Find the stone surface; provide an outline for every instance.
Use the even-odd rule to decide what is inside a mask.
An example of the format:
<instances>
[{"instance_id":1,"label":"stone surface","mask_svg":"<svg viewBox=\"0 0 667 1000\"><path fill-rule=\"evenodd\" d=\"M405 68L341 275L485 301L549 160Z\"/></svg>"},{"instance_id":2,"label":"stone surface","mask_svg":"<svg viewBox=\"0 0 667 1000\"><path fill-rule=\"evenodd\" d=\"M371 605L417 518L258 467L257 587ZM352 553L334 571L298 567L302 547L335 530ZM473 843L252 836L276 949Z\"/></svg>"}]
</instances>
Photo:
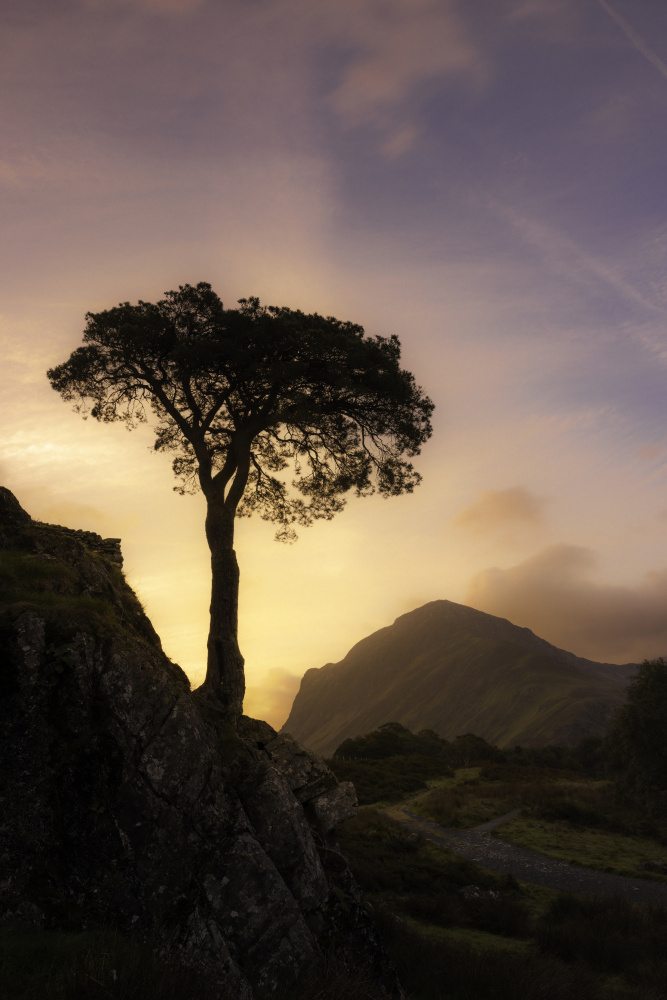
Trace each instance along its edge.
<instances>
[{"instance_id":1,"label":"stone surface","mask_svg":"<svg viewBox=\"0 0 667 1000\"><path fill-rule=\"evenodd\" d=\"M356 813L358 805L356 791L353 784L349 781L341 782L335 787L319 795L310 802L321 830L325 834L331 833L346 820L352 818Z\"/></svg>"},{"instance_id":2,"label":"stone surface","mask_svg":"<svg viewBox=\"0 0 667 1000\"><path fill-rule=\"evenodd\" d=\"M236 732L190 689L186 675L163 654L158 637L119 570L117 560L74 532L33 523L8 490L0 490L0 857L0 921L24 922L47 929L109 926L158 939L160 946L213 976L227 996L250 1000L257 988L273 989L321 962L324 951L334 946L341 960L369 968L388 995L401 995L399 986L343 856L331 842L331 830L354 810L353 788L338 783L322 760L262 722L243 718Z\"/></svg>"}]
</instances>

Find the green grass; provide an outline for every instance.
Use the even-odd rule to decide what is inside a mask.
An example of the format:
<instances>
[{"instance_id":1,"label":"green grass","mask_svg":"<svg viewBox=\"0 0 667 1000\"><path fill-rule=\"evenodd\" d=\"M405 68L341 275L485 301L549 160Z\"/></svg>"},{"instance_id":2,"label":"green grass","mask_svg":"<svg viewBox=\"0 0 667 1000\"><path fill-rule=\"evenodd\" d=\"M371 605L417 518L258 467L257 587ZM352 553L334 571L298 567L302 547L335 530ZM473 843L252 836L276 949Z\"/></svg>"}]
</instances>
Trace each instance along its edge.
<instances>
[{"instance_id":1,"label":"green grass","mask_svg":"<svg viewBox=\"0 0 667 1000\"><path fill-rule=\"evenodd\" d=\"M76 631L81 627L82 619L94 614L98 626L107 634L114 634L128 625L132 628L138 641L148 641L141 631L134 628L138 617L143 610L141 603L128 585L120 568L96 552L87 552L87 558L100 564L116 594L115 601L106 596L92 596L85 592L87 583L74 566L53 557L47 558L23 548L0 549L0 604L14 614L24 606L36 608L57 622L62 637L64 626Z\"/></svg>"},{"instance_id":2,"label":"green grass","mask_svg":"<svg viewBox=\"0 0 667 1000\"><path fill-rule=\"evenodd\" d=\"M637 865L646 860L663 861L667 858L666 846L655 840L597 829L583 828L564 822L542 822L529 815L520 815L498 827L495 835L507 842L536 851L557 859L575 863L598 870L633 877L647 877L667 882L667 875L638 870Z\"/></svg>"},{"instance_id":3,"label":"green grass","mask_svg":"<svg viewBox=\"0 0 667 1000\"><path fill-rule=\"evenodd\" d=\"M76 596L73 592L77 585L78 577L75 569L67 563L54 559L48 559L21 549L0 549L0 601L6 604L29 603L49 607L66 605L74 605L78 608L103 614L108 610L108 602L90 597Z\"/></svg>"},{"instance_id":4,"label":"green grass","mask_svg":"<svg viewBox=\"0 0 667 1000\"><path fill-rule=\"evenodd\" d=\"M441 785L412 803L411 809L417 814L433 820L443 826L453 828L470 828L491 820L517 807L514 800L507 790L494 789L487 786L477 787L468 783L457 782L456 784Z\"/></svg>"},{"instance_id":5,"label":"green grass","mask_svg":"<svg viewBox=\"0 0 667 1000\"><path fill-rule=\"evenodd\" d=\"M502 878L413 835L388 814L368 807L339 830L340 842L374 912L410 1000L605 1000L665 1000L667 996L667 908L637 905L623 899L589 900ZM635 866L640 860L661 859L667 854L664 843L641 834L645 820L617 802L609 783L554 774L550 781L531 767L516 780L481 781L484 769L456 773L410 803L413 811L426 802L431 816L450 825L472 825L520 807L527 811L499 829L505 839L562 859L621 874L640 875ZM501 901L464 899L459 890L469 884L501 892Z\"/></svg>"},{"instance_id":6,"label":"green grass","mask_svg":"<svg viewBox=\"0 0 667 1000\"><path fill-rule=\"evenodd\" d=\"M366 807L359 810L358 816L344 824L337 830L341 848L348 858L359 883L375 902L399 907L402 912L435 925L459 924L486 930L490 919L488 907L475 900L464 900L457 891L471 884L501 892L508 902L517 894L517 883L510 877L496 875L440 846L433 845L418 836L414 836L395 820L375 808ZM517 923L516 915L512 913L511 922Z\"/></svg>"},{"instance_id":7,"label":"green grass","mask_svg":"<svg viewBox=\"0 0 667 1000\"><path fill-rule=\"evenodd\" d=\"M589 900L563 895L541 887L519 885L511 879L504 880L445 850L413 837L389 816L368 807L339 829L340 843L374 913L410 1000L663 1000L667 995L667 955L663 946L667 931L666 908L637 906L623 900ZM501 891L501 902L464 899L458 890L469 883Z\"/></svg>"},{"instance_id":8,"label":"green grass","mask_svg":"<svg viewBox=\"0 0 667 1000\"><path fill-rule=\"evenodd\" d=\"M473 932L438 931L395 916L386 910L377 914L378 922L410 1000L663 1000L667 993L667 964L664 953L664 917L654 912L646 915L641 907L617 905L613 899L606 906L569 897L557 897L536 930L533 941L510 941ZM656 917L656 927L651 932L650 921Z\"/></svg>"},{"instance_id":9,"label":"green grass","mask_svg":"<svg viewBox=\"0 0 667 1000\"><path fill-rule=\"evenodd\" d=\"M75 582L77 578L76 572L72 566L59 560L34 554L25 549L11 548L0 550L0 583L3 591L12 589L17 584L28 584L32 587L36 585L57 584L69 585Z\"/></svg>"},{"instance_id":10,"label":"green grass","mask_svg":"<svg viewBox=\"0 0 667 1000\"><path fill-rule=\"evenodd\" d=\"M521 954L527 954L533 947L533 943L529 940L495 934L474 928L455 926L439 927L426 923L410 919L407 923L422 935L434 940L462 944L476 951L492 950L497 951L508 951Z\"/></svg>"},{"instance_id":11,"label":"green grass","mask_svg":"<svg viewBox=\"0 0 667 1000\"><path fill-rule=\"evenodd\" d=\"M564 780L547 782L541 780L516 782L483 782L479 784L444 783L412 803L412 810L447 827L470 828L505 814L518 807L525 811L496 829L496 836L518 846L537 851L553 858L625 876L647 878L667 882L667 876L637 869L642 861L659 861L667 859L667 847L663 837L648 837L642 832L645 822L616 801L610 784L602 781Z\"/></svg>"}]
</instances>

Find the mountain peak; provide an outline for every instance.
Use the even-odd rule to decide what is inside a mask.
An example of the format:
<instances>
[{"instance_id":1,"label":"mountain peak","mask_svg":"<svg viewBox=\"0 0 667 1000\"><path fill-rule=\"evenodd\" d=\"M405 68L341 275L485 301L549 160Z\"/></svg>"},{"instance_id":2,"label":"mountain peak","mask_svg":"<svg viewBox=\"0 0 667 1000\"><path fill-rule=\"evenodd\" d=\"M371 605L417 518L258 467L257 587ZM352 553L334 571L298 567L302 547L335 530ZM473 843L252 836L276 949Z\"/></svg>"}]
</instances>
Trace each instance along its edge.
<instances>
[{"instance_id":1,"label":"mountain peak","mask_svg":"<svg viewBox=\"0 0 667 1000\"><path fill-rule=\"evenodd\" d=\"M359 641L340 662L307 671L283 729L319 752L329 753L344 739L366 732L392 719L415 731L429 727L447 738L471 731L497 744L572 743L583 736L603 732L615 707L623 701L623 689L635 666L596 663L554 646L527 628L470 607L446 600L435 600L398 617L394 623Z\"/></svg>"}]
</instances>

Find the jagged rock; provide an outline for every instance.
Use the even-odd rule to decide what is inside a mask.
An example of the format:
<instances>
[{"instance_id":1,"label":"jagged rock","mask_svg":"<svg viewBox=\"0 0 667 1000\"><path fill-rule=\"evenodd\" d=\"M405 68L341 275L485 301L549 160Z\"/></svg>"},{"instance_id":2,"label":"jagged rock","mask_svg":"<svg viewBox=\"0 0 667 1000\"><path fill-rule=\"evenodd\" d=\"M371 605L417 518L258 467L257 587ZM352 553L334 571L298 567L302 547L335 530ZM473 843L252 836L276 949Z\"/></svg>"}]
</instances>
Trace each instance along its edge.
<instances>
[{"instance_id":1,"label":"jagged rock","mask_svg":"<svg viewBox=\"0 0 667 1000\"><path fill-rule=\"evenodd\" d=\"M23 509L18 501L11 491L4 487L0 487L0 523L10 526L25 524L29 524L31 521L30 515Z\"/></svg>"},{"instance_id":2,"label":"jagged rock","mask_svg":"<svg viewBox=\"0 0 667 1000\"><path fill-rule=\"evenodd\" d=\"M353 784L348 781L339 783L336 787L325 792L313 799L310 803L320 827L324 834L328 834L346 820L352 818L356 813L358 805L356 792Z\"/></svg>"},{"instance_id":3,"label":"jagged rock","mask_svg":"<svg viewBox=\"0 0 667 1000\"><path fill-rule=\"evenodd\" d=\"M255 988L273 989L321 962L323 951L334 944L343 960L369 968L389 996L401 990L343 856L325 836L354 810L353 788L339 784L322 760L262 722L243 718L236 732L193 692L184 673L163 654L158 638L114 561L76 534L32 522L8 490L0 489L0 559L4 568L0 590L0 862L0 920L25 922L48 929L110 926L158 941L158 945L214 978L231 996L251 1000Z\"/></svg>"},{"instance_id":4,"label":"jagged rock","mask_svg":"<svg viewBox=\"0 0 667 1000\"><path fill-rule=\"evenodd\" d=\"M335 777L324 762L323 758L297 743L289 734L276 734L275 738L263 747L284 775L296 797L302 803L306 803L336 786L337 782Z\"/></svg>"}]
</instances>

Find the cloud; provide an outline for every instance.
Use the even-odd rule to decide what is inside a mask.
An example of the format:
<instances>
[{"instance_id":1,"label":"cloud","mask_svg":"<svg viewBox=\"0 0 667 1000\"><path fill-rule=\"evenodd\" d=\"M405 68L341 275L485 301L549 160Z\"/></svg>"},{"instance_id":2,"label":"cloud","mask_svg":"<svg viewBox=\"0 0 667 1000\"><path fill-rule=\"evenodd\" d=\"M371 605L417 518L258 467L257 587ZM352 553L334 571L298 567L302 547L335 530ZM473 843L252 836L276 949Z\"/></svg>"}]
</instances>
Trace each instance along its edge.
<instances>
[{"instance_id":1,"label":"cloud","mask_svg":"<svg viewBox=\"0 0 667 1000\"><path fill-rule=\"evenodd\" d=\"M662 75L667 79L667 64L662 60L658 56L643 40L621 15L604 0L598 0L599 4L618 25L622 31L631 43L658 71Z\"/></svg>"},{"instance_id":2,"label":"cloud","mask_svg":"<svg viewBox=\"0 0 667 1000\"><path fill-rule=\"evenodd\" d=\"M289 714L293 701L301 682L301 677L284 669L276 667L268 669L265 673L261 682L247 683L244 704L244 713L254 718L263 719L276 728L280 728Z\"/></svg>"},{"instance_id":3,"label":"cloud","mask_svg":"<svg viewBox=\"0 0 667 1000\"><path fill-rule=\"evenodd\" d=\"M577 28L580 22L580 10L579 5L568 0L510 0L507 17L509 22L535 22L543 26L543 36L545 40L552 41L567 40Z\"/></svg>"},{"instance_id":4,"label":"cloud","mask_svg":"<svg viewBox=\"0 0 667 1000\"><path fill-rule=\"evenodd\" d=\"M344 40L355 47L357 54L347 65L340 83L330 96L331 107L347 124L354 125L381 120L387 109L403 102L418 85L431 78L443 75L457 74L479 79L485 73L481 55L468 36L451 3L440 0L363 0L354 4L330 2L329 9L334 16L342 15L337 28Z\"/></svg>"},{"instance_id":5,"label":"cloud","mask_svg":"<svg viewBox=\"0 0 667 1000\"><path fill-rule=\"evenodd\" d=\"M396 159L405 153L413 144L419 133L416 127L408 125L400 128L382 144L381 149L390 159Z\"/></svg>"},{"instance_id":6,"label":"cloud","mask_svg":"<svg viewBox=\"0 0 667 1000\"><path fill-rule=\"evenodd\" d=\"M588 549L565 544L557 544L545 548L527 560L507 569L491 568L478 573L469 582L465 603L528 628L555 645L591 659L609 662L634 662L667 654L667 570L649 573L637 587L615 586L597 583L589 577L597 562L595 553Z\"/></svg>"},{"instance_id":7,"label":"cloud","mask_svg":"<svg viewBox=\"0 0 667 1000\"><path fill-rule=\"evenodd\" d=\"M557 15L562 4L561 0L520 0L519 3L512 5L509 15L509 20L523 20L527 18L539 17L540 18L545 17L550 18Z\"/></svg>"},{"instance_id":8,"label":"cloud","mask_svg":"<svg viewBox=\"0 0 667 1000\"><path fill-rule=\"evenodd\" d=\"M523 487L518 486L502 490L491 490L483 492L474 502L462 510L453 520L454 526L463 528L474 533L481 533L491 531L508 526L538 526L544 523L544 513L545 499L537 496Z\"/></svg>"},{"instance_id":9,"label":"cloud","mask_svg":"<svg viewBox=\"0 0 667 1000\"><path fill-rule=\"evenodd\" d=\"M187 13L200 7L205 0L116 0L117 6L136 6L145 8L152 12L171 14ZM82 0L84 7L92 9L101 8L109 5L103 0Z\"/></svg>"},{"instance_id":10,"label":"cloud","mask_svg":"<svg viewBox=\"0 0 667 1000\"><path fill-rule=\"evenodd\" d=\"M599 290L601 284L614 291L629 303L639 306L648 312L664 316L666 311L664 305L653 301L609 264L582 248L562 232L517 210L513 206L489 199L489 208L509 223L526 243L539 251L550 269L593 293Z\"/></svg>"}]
</instances>

